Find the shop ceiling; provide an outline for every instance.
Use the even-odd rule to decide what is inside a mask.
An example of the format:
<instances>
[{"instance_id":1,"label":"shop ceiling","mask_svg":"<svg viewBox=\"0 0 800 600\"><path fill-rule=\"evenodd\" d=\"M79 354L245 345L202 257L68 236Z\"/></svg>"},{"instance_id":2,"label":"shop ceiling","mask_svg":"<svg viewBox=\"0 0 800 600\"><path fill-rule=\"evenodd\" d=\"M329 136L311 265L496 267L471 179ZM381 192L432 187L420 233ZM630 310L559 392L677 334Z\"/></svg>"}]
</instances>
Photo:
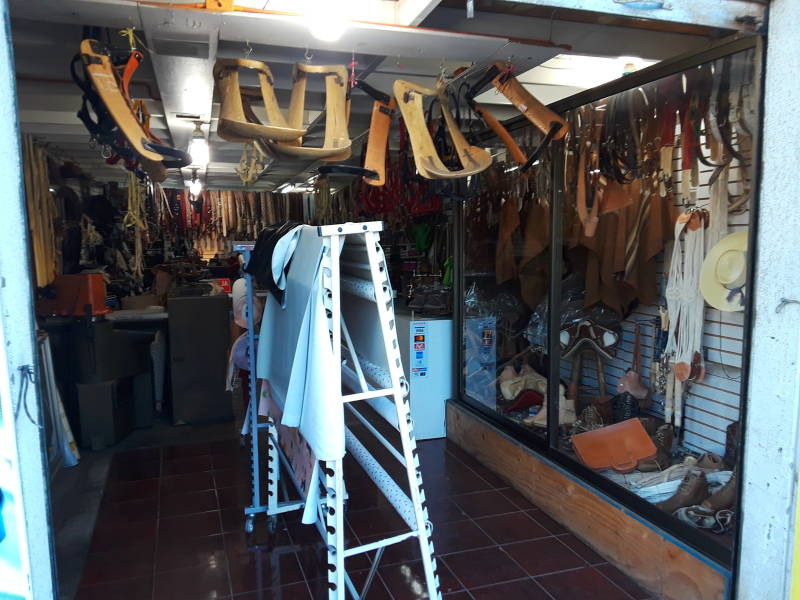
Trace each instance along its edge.
<instances>
[{"instance_id":1,"label":"shop ceiling","mask_svg":"<svg viewBox=\"0 0 800 600\"><path fill-rule=\"evenodd\" d=\"M622 74L624 64L633 60L645 64L706 46L709 40L734 31L750 29L764 18L764 3L753 0L532 0L521 1L475 0L475 18L468 18L465 0L237 0L235 11L221 12L175 2L141 2L123 0L10 0L21 128L50 144L54 153L77 162L99 181L123 181L126 173L119 167L106 165L98 150L89 147L87 133L75 114L80 105L80 93L69 77L69 64L82 36L83 26L105 27L113 46L123 49L126 42L117 32L131 26L142 36L149 51L134 80L132 95L145 99L153 118L151 127L157 136L183 149L188 147L197 119L209 143L211 161L202 176L208 187L234 189L241 187L236 171L241 155L241 144L223 141L216 134L217 103L211 72L215 59L248 57L266 62L274 74L278 102L287 107L291 86L292 65L309 57L313 64L349 64L355 60L357 74L375 87L390 92L394 80L402 78L431 86L442 69L511 59L527 88L545 102L553 101ZM272 163L254 188L269 189L306 180L316 170L316 162L281 159ZM308 15L336 6L335 18L349 20L343 35L335 42L320 41L309 33ZM306 105L312 122L307 143L321 145L324 102L323 83L311 80ZM350 135L360 142L366 139L372 103L369 97L355 90L352 99ZM489 91L480 97L502 120L515 114L500 96ZM172 171L165 185L180 186L192 175L185 168L183 173ZM355 143L352 162L358 162L360 143ZM592 65L586 57L603 58ZM245 85L255 85L255 80L244 79Z\"/></svg>"}]
</instances>

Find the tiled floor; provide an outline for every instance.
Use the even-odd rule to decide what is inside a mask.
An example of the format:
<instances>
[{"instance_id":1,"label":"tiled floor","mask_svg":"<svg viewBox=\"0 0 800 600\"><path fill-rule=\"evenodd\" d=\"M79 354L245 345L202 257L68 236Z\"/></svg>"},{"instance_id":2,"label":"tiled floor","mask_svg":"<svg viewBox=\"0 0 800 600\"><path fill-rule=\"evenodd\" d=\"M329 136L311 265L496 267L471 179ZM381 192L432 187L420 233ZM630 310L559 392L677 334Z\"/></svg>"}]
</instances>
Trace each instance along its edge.
<instances>
[{"instance_id":1,"label":"tiled floor","mask_svg":"<svg viewBox=\"0 0 800 600\"><path fill-rule=\"evenodd\" d=\"M114 456L77 600L215 600L220 599L253 600L326 598L324 557L315 528L300 524L294 514L280 520L277 532L270 537L262 521L252 536L244 534L242 509L249 501L248 457L236 441L125 451ZM441 440L419 443L442 592L447 600L582 600L646 600L648 594L496 476L449 443ZM402 523L355 463L347 462L346 478L350 495L347 536L349 543L368 542L402 528ZM374 600L411 600L425 597L419 549L410 540L386 550L368 598ZM372 557L360 556L347 564L356 586L365 580Z\"/></svg>"}]
</instances>

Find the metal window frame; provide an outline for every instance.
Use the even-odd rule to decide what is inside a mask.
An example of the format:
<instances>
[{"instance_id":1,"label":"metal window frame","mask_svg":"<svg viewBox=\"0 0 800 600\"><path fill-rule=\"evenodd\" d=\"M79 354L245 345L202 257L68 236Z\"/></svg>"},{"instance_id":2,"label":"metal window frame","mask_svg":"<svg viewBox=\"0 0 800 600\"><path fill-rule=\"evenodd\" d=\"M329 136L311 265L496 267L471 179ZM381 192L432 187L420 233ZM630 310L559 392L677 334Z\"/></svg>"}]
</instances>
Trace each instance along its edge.
<instances>
[{"instance_id":1,"label":"metal window frame","mask_svg":"<svg viewBox=\"0 0 800 600\"><path fill-rule=\"evenodd\" d=\"M729 597L734 597L738 567L741 529L741 519L737 519L733 543L730 549L695 528L672 517L632 492L608 480L558 449L558 386L548 386L548 424L546 437L537 436L530 430L510 421L466 396L464 384L464 327L463 302L465 291L464 270L464 204L459 202L455 207L454 289L456 326L454 330L455 368L457 381L455 401L555 464L577 476L606 496L628 508L660 530L664 536L677 540L709 561L729 578ZM710 44L705 51L685 53L608 83L550 104L550 108L560 114L572 109L687 70L722 57L753 49L755 53L757 91L759 98L759 125L763 119L764 38L759 34L736 34ZM548 294L548 355L557 359L549 359L549 381L560 381L560 349L558 333L560 323L561 267L563 243L562 217L563 191L562 163L554 160L551 204L550 287ZM747 400L753 317L753 292L747 297L744 315L743 355L740 389L739 443L738 468L742 479L747 413ZM759 191L761 168L761 130L754 134L753 181L750 203L751 219L749 227L751 241L757 238ZM512 132L522 130L531 124L521 115L505 122L507 129ZM754 281L755 251L748 254L749 281ZM487 131L480 137L484 141L494 140L494 135ZM743 486L738 486L738 502L740 507Z\"/></svg>"}]
</instances>

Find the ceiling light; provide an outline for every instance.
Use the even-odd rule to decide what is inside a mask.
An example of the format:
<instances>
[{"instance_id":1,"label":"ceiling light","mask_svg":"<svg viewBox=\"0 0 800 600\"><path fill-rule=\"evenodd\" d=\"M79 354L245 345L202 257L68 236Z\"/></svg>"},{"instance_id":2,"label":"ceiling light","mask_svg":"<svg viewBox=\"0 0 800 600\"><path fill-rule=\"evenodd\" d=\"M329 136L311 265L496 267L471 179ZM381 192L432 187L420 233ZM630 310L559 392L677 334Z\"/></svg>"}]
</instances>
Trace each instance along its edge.
<instances>
[{"instance_id":1,"label":"ceiling light","mask_svg":"<svg viewBox=\"0 0 800 600\"><path fill-rule=\"evenodd\" d=\"M342 7L337 5L338 3L327 0L323 0L314 3L307 9L306 18L310 32L314 37L322 41L329 42L336 42L341 38L347 27L347 23L345 19L342 15Z\"/></svg>"},{"instance_id":2,"label":"ceiling light","mask_svg":"<svg viewBox=\"0 0 800 600\"><path fill-rule=\"evenodd\" d=\"M189 153L192 157L192 166L205 167L208 165L210 159L208 142L202 138L193 138L190 144Z\"/></svg>"},{"instance_id":3,"label":"ceiling light","mask_svg":"<svg viewBox=\"0 0 800 600\"><path fill-rule=\"evenodd\" d=\"M195 121L195 126L189 148L189 153L192 159L192 166L203 168L207 166L210 158L209 153L209 146L201 127L201 121Z\"/></svg>"},{"instance_id":4,"label":"ceiling light","mask_svg":"<svg viewBox=\"0 0 800 600\"><path fill-rule=\"evenodd\" d=\"M194 196L199 195L203 188L202 183L198 177L197 172L197 168L192 168L192 179L188 186L190 194Z\"/></svg>"}]
</instances>

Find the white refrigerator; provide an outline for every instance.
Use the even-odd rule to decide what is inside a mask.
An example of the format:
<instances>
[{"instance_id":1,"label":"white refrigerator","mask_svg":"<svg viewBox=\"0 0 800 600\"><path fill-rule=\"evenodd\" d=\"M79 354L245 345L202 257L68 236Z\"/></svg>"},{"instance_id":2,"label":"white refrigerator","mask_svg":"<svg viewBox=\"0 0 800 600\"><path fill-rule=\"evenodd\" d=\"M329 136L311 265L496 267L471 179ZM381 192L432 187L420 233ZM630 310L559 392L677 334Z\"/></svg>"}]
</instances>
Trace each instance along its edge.
<instances>
[{"instance_id":1,"label":"white refrigerator","mask_svg":"<svg viewBox=\"0 0 800 600\"><path fill-rule=\"evenodd\" d=\"M454 396L453 339L453 322L451 318L412 318L412 314L400 313L396 314L398 338L400 344L404 371L409 383L411 412L414 425L414 432L417 440L441 438L446 436L445 411L446 401Z\"/></svg>"}]
</instances>

